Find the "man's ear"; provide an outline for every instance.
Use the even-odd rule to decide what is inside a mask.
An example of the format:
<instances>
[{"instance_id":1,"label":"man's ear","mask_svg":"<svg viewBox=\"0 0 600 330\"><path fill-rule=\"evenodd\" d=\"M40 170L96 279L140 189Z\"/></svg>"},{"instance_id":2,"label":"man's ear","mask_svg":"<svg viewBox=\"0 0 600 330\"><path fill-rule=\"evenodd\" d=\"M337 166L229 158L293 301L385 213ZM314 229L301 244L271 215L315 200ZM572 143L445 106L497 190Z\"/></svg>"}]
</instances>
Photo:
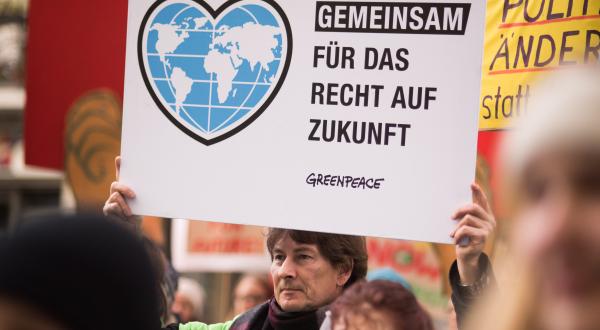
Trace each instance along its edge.
<instances>
[{"instance_id":1,"label":"man's ear","mask_svg":"<svg viewBox=\"0 0 600 330\"><path fill-rule=\"evenodd\" d=\"M350 260L350 264L349 267L341 266L339 269L338 275L336 283L339 287L343 287L348 281L352 273L353 269L353 260Z\"/></svg>"}]
</instances>

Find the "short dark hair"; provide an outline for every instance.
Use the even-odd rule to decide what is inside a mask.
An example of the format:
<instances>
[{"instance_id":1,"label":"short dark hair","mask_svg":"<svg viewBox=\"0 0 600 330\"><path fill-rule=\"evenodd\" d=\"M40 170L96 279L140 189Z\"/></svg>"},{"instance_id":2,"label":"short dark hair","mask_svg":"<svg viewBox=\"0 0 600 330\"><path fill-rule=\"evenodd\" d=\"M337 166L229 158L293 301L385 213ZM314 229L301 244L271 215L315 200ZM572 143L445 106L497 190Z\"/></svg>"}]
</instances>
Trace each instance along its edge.
<instances>
[{"instance_id":1,"label":"short dark hair","mask_svg":"<svg viewBox=\"0 0 600 330\"><path fill-rule=\"evenodd\" d=\"M351 275L344 287L344 289L348 287L357 281L365 278L367 271L367 267L368 258L365 237L348 235L315 232L276 228L270 228L267 235L267 248L273 260L273 251L275 244L287 235L295 242L303 244L315 244L322 255L335 267L346 271L351 269Z\"/></svg>"},{"instance_id":2,"label":"short dark hair","mask_svg":"<svg viewBox=\"0 0 600 330\"><path fill-rule=\"evenodd\" d=\"M361 316L370 321L370 312L373 310L379 311L388 317L390 322L394 325L394 329L429 330L433 330L432 322L430 317L427 313L419 304L414 295L400 284L394 282L382 280L376 280L371 282L361 281L344 291L342 295L335 300L331 307L331 311L332 325L342 320L348 322L345 318L348 314Z\"/></svg>"}]
</instances>

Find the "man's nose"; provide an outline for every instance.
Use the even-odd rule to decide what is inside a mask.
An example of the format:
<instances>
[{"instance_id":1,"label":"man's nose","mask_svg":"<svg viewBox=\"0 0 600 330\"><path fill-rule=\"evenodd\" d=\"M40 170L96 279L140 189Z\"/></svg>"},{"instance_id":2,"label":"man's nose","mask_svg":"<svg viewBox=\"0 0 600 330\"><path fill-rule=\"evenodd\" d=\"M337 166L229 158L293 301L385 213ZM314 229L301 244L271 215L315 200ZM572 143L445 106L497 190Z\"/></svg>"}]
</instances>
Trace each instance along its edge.
<instances>
[{"instance_id":1,"label":"man's nose","mask_svg":"<svg viewBox=\"0 0 600 330\"><path fill-rule=\"evenodd\" d=\"M280 277L287 278L295 278L296 276L296 266L291 258L286 258L282 264L279 270L279 273Z\"/></svg>"}]
</instances>

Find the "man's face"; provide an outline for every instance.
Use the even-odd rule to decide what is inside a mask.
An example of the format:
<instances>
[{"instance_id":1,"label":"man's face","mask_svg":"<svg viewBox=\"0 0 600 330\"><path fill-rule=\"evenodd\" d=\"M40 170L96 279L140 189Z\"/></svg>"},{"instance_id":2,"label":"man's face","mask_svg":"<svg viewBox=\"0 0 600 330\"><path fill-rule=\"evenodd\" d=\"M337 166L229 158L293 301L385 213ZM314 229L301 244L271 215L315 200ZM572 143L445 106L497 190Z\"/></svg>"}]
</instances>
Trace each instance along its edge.
<instances>
[{"instance_id":1,"label":"man's face","mask_svg":"<svg viewBox=\"0 0 600 330\"><path fill-rule=\"evenodd\" d=\"M322 256L316 245L312 244L300 244L291 239L288 234L286 235L275 244L272 252L273 256L271 272L273 278L275 299L284 311L289 312L315 310L332 302L342 291L343 286L350 277L351 271L341 271L333 267L330 262Z\"/></svg>"},{"instance_id":2,"label":"man's face","mask_svg":"<svg viewBox=\"0 0 600 330\"><path fill-rule=\"evenodd\" d=\"M534 160L524 176L522 188L523 195L521 211L518 215L515 241L517 250L533 268L537 282L540 286L540 301L543 327L549 329L585 329L597 327L600 322L600 236L600 155L570 151L566 152L545 154Z\"/></svg>"}]
</instances>

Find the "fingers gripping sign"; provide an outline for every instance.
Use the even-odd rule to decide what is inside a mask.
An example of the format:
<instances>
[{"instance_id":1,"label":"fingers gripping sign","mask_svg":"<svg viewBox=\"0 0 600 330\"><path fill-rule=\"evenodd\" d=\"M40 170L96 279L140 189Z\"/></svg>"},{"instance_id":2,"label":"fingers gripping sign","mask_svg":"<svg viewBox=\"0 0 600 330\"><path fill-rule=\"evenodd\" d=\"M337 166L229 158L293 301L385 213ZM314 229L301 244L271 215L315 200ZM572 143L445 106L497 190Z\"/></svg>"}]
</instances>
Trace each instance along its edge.
<instances>
[{"instance_id":1,"label":"fingers gripping sign","mask_svg":"<svg viewBox=\"0 0 600 330\"><path fill-rule=\"evenodd\" d=\"M135 193L131 188L118 182L120 173L121 158L118 155L115 159L116 177L116 181L112 182L109 196L103 208L103 213L107 216L114 217L129 222L135 222L136 218L132 213L131 209L128 204L127 200L135 198Z\"/></svg>"},{"instance_id":2,"label":"fingers gripping sign","mask_svg":"<svg viewBox=\"0 0 600 330\"><path fill-rule=\"evenodd\" d=\"M450 235L453 239L456 247L457 264L462 284L470 284L476 281L479 275L478 262L487 241L495 229L496 222L491 210L487 197L479 185L474 182L471 186L472 194L472 203L464 206L460 208L453 214L452 219L458 221L457 225Z\"/></svg>"}]
</instances>

